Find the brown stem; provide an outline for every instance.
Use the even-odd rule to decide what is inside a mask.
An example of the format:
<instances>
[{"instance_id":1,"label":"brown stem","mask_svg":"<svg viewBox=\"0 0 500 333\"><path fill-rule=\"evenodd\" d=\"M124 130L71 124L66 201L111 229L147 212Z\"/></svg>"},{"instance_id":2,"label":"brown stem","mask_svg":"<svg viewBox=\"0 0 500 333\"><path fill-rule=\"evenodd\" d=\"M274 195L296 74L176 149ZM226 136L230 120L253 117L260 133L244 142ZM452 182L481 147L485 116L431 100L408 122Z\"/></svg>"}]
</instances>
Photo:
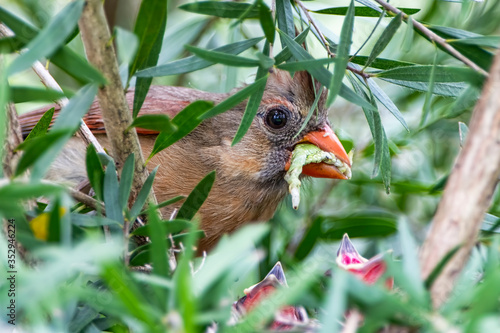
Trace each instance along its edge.
<instances>
[{"instance_id":1,"label":"brown stem","mask_svg":"<svg viewBox=\"0 0 500 333\"><path fill-rule=\"evenodd\" d=\"M438 44L450 54L465 64L483 75L488 76L488 73L471 60L462 54L457 50L449 44L447 43L445 39L436 34L426 27L421 23L410 17L406 14L400 10L387 2L380 0L373 0L389 11L396 15L400 13L403 13L403 18L406 20L411 19L414 27L417 29L430 40Z\"/></svg>"},{"instance_id":2,"label":"brown stem","mask_svg":"<svg viewBox=\"0 0 500 333\"><path fill-rule=\"evenodd\" d=\"M421 249L420 258L423 279L427 278L444 256L458 246L461 246L459 250L449 261L431 288L431 294L434 306L438 307L444 303L453 289L454 281L463 268L476 241L484 215L491 203L492 197L500 175L500 101L497 94L500 89L500 52L497 52L487 81L485 85L481 96L473 112L470 124L470 128L466 141L448 180L429 233Z\"/></svg>"},{"instance_id":3,"label":"brown stem","mask_svg":"<svg viewBox=\"0 0 500 333\"><path fill-rule=\"evenodd\" d=\"M97 200L92 197L72 188L68 188L68 190L71 196L77 201L86 205L86 206L91 208L104 214L105 214L105 208L103 203Z\"/></svg>"},{"instance_id":4,"label":"brown stem","mask_svg":"<svg viewBox=\"0 0 500 333\"><path fill-rule=\"evenodd\" d=\"M117 169L120 171L126 159L132 152L135 156L135 172L132 193L136 195L144 183L148 175L136 130L127 130L132 121L132 116L123 91L113 44L109 42L111 38L103 8L103 2L99 0L88 0L86 4L79 22L79 26L88 59L96 68L102 72L108 83L107 85L99 89L98 98L107 135L111 145L113 156L117 164ZM149 198L150 202L157 203L152 190Z\"/></svg>"}]
</instances>

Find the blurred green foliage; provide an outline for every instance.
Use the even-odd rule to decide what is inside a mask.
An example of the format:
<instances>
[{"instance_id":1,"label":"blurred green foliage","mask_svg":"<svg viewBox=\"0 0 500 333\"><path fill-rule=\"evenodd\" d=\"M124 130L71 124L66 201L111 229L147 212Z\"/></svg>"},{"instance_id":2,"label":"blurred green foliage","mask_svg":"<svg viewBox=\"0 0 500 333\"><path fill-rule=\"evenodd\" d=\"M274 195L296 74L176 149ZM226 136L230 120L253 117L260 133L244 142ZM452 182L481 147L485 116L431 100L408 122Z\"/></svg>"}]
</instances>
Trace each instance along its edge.
<instances>
[{"instance_id":1,"label":"blurred green foliage","mask_svg":"<svg viewBox=\"0 0 500 333\"><path fill-rule=\"evenodd\" d=\"M145 94L150 84L174 84L223 93L249 82L247 87L215 107L205 101L190 105L173 120L138 117L134 125L157 127L159 121L168 125L155 145L158 151L187 135L205 118L217 115L249 97L246 114L235 142L245 133L260 102L268 68L275 66L293 71L305 68L324 86L338 93L329 116L344 146L355 149L352 181L312 180L306 183L299 211L293 211L288 197L269 223L247 226L222 240L206 258L195 257L192 246L204 233L197 229L196 212L206 198L216 175L210 172L186 199L175 221L160 221L152 208L143 210L155 176L154 171L129 209L134 156L129 156L119 181L112 160L96 153L91 145L87 152L87 171L97 199L105 201L107 211L88 214L89 209L71 199L63 186L41 181L53 159L73 133L104 79L86 60L75 26L80 0L65 7L58 1L19 1L0 6L0 19L16 36L0 39L1 63L0 110L11 100L21 110L34 106L27 102L52 101L62 94L38 87L32 74L24 72L11 75L40 58L50 59L49 69L71 99L64 118L46 134L50 113L38 124L37 133L19 147L25 152L15 175L31 169L31 178L0 178L0 218L14 219L17 241L28 252L23 261L18 252L15 266L9 269L9 240L0 236L0 259L4 271L16 269L16 326L27 332L202 332L217 322L219 331L262 332L280 305L301 303L312 317L320 320L325 332L338 331L346 309L356 307L364 313L364 323L359 332L374 332L391 323L423 332L495 332L500 326L499 252L500 194L497 190L478 241L449 301L438 311L431 310L428 291L433 279L421 282L416 251L432 218L460 145L459 124L463 134L485 78L425 39L405 15L386 13L371 1L331 3L304 1L317 26L312 26L298 3L276 0L276 23L270 14L271 3L263 2L187 2L143 1L140 10L125 0L120 8L140 18L114 30L124 86L137 84ZM462 1L398 1L396 5L440 36L486 71L500 42L500 1ZM335 268L337 241L345 233L364 239L357 242L366 258L392 248L393 252L384 254L388 267L386 276L394 276L397 292L388 291L381 282L371 287ZM281 290L235 326L228 325L232 303L249 286L260 280L279 259L283 264L291 288ZM147 213L149 225L129 231L131 221ZM134 265L153 265L151 275L129 269L124 258ZM10 284L2 276L0 291L3 313ZM149 237L151 243L135 247L131 236ZM2 313L0 331L9 331L8 318ZM329 60L325 40L340 59ZM61 10L69 11L72 22L65 22ZM166 206L184 198L178 197L158 205ZM13 53L25 47L31 50L19 56ZM136 112L143 102L137 99L134 106ZM333 270L332 278L324 276L326 270ZM26 205L38 198L37 205Z\"/></svg>"}]
</instances>

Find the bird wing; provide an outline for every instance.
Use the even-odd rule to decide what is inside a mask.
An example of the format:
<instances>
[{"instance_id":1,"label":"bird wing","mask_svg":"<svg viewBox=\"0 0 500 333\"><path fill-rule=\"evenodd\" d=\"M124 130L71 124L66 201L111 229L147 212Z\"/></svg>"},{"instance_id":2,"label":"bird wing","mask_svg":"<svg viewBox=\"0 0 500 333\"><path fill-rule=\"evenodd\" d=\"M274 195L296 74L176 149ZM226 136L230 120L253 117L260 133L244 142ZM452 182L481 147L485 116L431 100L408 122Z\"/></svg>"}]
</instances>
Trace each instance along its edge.
<instances>
[{"instance_id":1,"label":"bird wing","mask_svg":"<svg viewBox=\"0 0 500 333\"><path fill-rule=\"evenodd\" d=\"M193 89L178 87L156 86L151 86L140 112L139 115L154 114L164 114L172 118L193 101L199 99L207 99L204 93ZM22 130L23 137L27 136L47 110L54 106L55 110L51 125L52 126L54 121L58 116L60 112L60 108L56 103L43 108L20 115L19 119ZM94 100L88 112L83 118L84 121L94 134L103 134L106 132L98 100ZM137 128L138 133L144 135L154 135L160 133L157 131L140 128ZM134 94L134 90L128 90L126 97L130 109L132 109Z\"/></svg>"}]
</instances>

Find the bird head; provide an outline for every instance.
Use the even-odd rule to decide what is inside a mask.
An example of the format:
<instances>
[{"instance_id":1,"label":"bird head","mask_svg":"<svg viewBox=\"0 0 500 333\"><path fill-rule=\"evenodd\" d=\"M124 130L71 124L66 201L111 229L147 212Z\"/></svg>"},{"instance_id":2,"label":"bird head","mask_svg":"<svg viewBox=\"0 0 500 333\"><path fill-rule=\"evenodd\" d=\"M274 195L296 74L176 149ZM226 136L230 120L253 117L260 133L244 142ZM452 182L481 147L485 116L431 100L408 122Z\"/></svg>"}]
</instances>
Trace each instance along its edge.
<instances>
[{"instance_id":1,"label":"bird head","mask_svg":"<svg viewBox=\"0 0 500 333\"><path fill-rule=\"evenodd\" d=\"M291 155L295 146L300 143L310 143L318 146L321 150L332 153L350 169L351 164L348 156L340 141L331 128L327 115L327 109L325 104L327 91L305 71L296 72L292 78L289 72L277 69L273 69L269 74L267 85L255 118L248 132L239 144L230 147L231 137L226 137L226 143L227 151L221 154L231 154L233 159L237 161L238 172L245 176L253 177L263 182L286 185L283 178L290 164ZM313 163L303 167L302 174L315 177L326 178L347 179L345 172L341 172L336 166L323 163ZM218 117L219 127L232 128L234 134L241 119L246 105L244 103ZM316 99L318 103L310 119L305 123L308 115Z\"/></svg>"}]
</instances>

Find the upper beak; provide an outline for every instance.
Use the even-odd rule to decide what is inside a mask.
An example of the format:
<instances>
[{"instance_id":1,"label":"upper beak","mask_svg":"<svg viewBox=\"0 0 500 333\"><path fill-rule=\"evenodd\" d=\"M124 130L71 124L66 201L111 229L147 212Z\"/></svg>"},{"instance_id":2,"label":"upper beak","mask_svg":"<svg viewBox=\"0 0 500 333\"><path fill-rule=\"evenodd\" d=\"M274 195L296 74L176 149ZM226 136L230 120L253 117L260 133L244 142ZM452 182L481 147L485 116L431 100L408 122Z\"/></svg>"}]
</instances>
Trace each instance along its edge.
<instances>
[{"instance_id":1,"label":"upper beak","mask_svg":"<svg viewBox=\"0 0 500 333\"><path fill-rule=\"evenodd\" d=\"M318 130L308 133L299 143L307 142L315 145L322 150L326 152L332 153L339 159L350 167L351 165L349 157L340 141L328 124L324 126L324 127ZM318 178L348 179L348 177L338 170L338 168L333 165L323 163L314 163L303 166L302 174ZM290 160L284 168L287 172L290 165Z\"/></svg>"}]
</instances>

